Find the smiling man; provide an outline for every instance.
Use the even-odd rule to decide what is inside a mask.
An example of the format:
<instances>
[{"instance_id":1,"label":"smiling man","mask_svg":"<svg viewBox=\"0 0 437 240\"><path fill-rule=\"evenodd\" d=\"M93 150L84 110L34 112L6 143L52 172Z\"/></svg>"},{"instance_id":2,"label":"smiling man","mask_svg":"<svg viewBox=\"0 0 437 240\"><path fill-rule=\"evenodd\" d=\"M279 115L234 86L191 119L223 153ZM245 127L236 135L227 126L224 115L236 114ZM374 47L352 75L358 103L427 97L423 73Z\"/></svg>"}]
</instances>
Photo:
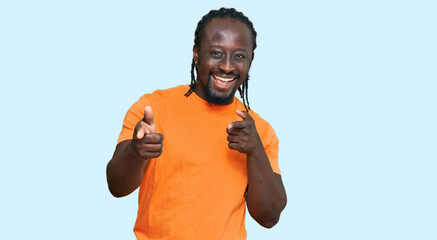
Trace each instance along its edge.
<instances>
[{"instance_id":1,"label":"smiling man","mask_svg":"<svg viewBox=\"0 0 437 240\"><path fill-rule=\"evenodd\" d=\"M252 33L245 23L231 19L216 18L209 21L201 36L202 41L193 47L194 63L198 67L197 71L198 75L198 87L192 86L196 94L203 99L209 102L220 105L232 104L236 90L248 79L248 73L253 57Z\"/></svg>"},{"instance_id":2,"label":"smiling man","mask_svg":"<svg viewBox=\"0 0 437 240\"><path fill-rule=\"evenodd\" d=\"M244 223L246 203L250 214L260 225L269 228L274 226L286 204L286 194L282 183L278 162L278 140L270 124L250 109L247 97L248 73L253 59L256 46L256 32L250 20L240 12L233 9L222 8L211 11L199 21L195 34L191 75L191 84L145 94L130 108L126 115L115 152L107 167L107 179L110 192L117 197L126 196L139 187L139 208L134 230L137 239L246 239L246 232ZM241 93L243 103L234 96L237 90Z\"/></svg>"}]
</instances>

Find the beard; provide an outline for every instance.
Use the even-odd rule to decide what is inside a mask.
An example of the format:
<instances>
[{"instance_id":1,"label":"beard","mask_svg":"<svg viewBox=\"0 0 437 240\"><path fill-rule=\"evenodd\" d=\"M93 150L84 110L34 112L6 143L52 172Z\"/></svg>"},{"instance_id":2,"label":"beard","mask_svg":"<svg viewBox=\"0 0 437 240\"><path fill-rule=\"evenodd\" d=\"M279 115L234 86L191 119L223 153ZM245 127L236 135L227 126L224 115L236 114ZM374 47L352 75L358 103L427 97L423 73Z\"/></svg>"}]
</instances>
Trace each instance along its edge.
<instances>
[{"instance_id":1,"label":"beard","mask_svg":"<svg viewBox=\"0 0 437 240\"><path fill-rule=\"evenodd\" d=\"M220 94L217 93L212 91L212 86L211 88L212 83L211 78L212 74L210 72L206 86L204 87L204 91L208 102L212 104L219 105L226 105L230 103L232 103L236 89L233 89L228 93L224 95ZM237 81L238 81L238 79L234 80Z\"/></svg>"}]
</instances>

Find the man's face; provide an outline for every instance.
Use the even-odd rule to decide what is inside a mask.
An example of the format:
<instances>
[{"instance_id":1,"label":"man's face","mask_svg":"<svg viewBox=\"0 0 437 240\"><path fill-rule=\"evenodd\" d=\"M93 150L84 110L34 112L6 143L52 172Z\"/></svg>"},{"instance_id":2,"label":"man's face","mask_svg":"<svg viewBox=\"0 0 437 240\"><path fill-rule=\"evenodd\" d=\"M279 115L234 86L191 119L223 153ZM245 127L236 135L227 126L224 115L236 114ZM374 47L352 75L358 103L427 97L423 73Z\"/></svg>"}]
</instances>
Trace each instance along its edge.
<instances>
[{"instance_id":1,"label":"man's face","mask_svg":"<svg viewBox=\"0 0 437 240\"><path fill-rule=\"evenodd\" d=\"M248 78L248 73L253 57L251 33L249 28L242 22L235 20L217 18L210 21L203 30L203 35L200 41L199 48L194 46L193 51L194 59L198 65L198 75L196 87L194 91L201 98L213 104L224 105L232 103L234 95L239 86Z\"/></svg>"}]
</instances>

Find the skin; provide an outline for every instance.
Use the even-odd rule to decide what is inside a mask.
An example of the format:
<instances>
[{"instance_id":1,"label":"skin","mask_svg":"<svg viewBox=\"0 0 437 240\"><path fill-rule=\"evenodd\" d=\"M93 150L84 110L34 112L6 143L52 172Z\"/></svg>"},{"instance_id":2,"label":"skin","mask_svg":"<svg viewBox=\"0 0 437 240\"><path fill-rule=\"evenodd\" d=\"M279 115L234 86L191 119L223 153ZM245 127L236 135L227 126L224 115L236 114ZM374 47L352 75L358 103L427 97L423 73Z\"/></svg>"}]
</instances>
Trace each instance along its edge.
<instances>
[{"instance_id":1,"label":"skin","mask_svg":"<svg viewBox=\"0 0 437 240\"><path fill-rule=\"evenodd\" d=\"M197 66L198 80L194 92L201 98L213 104L231 104L236 91L247 78L252 61L254 57L250 30L243 22L217 18L210 21L204 28L200 46L193 46L193 56ZM229 148L247 154L248 184L246 194L247 207L251 216L261 225L268 228L273 227L279 220L280 215L286 204L286 195L281 176L273 172L256 128L254 120L248 113L237 110L236 114L241 117L241 121L231 122L227 128ZM117 197L126 196L139 187L150 159L161 156L163 135L156 132L156 127L153 118L153 113L151 107L146 107L144 117L136 126L133 136L133 140L124 141L118 144L113 157L107 165L107 174L108 186L112 194ZM216 77L228 79L233 79L225 87L215 84Z\"/></svg>"}]
</instances>

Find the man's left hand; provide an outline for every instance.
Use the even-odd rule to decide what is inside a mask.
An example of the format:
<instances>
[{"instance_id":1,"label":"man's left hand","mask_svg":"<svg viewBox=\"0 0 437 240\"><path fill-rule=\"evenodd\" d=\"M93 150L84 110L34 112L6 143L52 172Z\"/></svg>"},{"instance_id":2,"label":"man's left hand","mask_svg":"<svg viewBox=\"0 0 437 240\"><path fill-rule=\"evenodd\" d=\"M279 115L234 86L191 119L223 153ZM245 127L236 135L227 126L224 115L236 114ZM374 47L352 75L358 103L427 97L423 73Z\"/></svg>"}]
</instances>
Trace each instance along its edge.
<instances>
[{"instance_id":1,"label":"man's left hand","mask_svg":"<svg viewBox=\"0 0 437 240\"><path fill-rule=\"evenodd\" d=\"M228 135L227 139L229 143L228 145L230 149L237 150L242 153L249 154L253 154L258 149L263 149L263 146L255 126L255 122L248 112L244 112L237 109L236 114L242 118L242 121L238 121L230 123L227 128Z\"/></svg>"}]
</instances>

